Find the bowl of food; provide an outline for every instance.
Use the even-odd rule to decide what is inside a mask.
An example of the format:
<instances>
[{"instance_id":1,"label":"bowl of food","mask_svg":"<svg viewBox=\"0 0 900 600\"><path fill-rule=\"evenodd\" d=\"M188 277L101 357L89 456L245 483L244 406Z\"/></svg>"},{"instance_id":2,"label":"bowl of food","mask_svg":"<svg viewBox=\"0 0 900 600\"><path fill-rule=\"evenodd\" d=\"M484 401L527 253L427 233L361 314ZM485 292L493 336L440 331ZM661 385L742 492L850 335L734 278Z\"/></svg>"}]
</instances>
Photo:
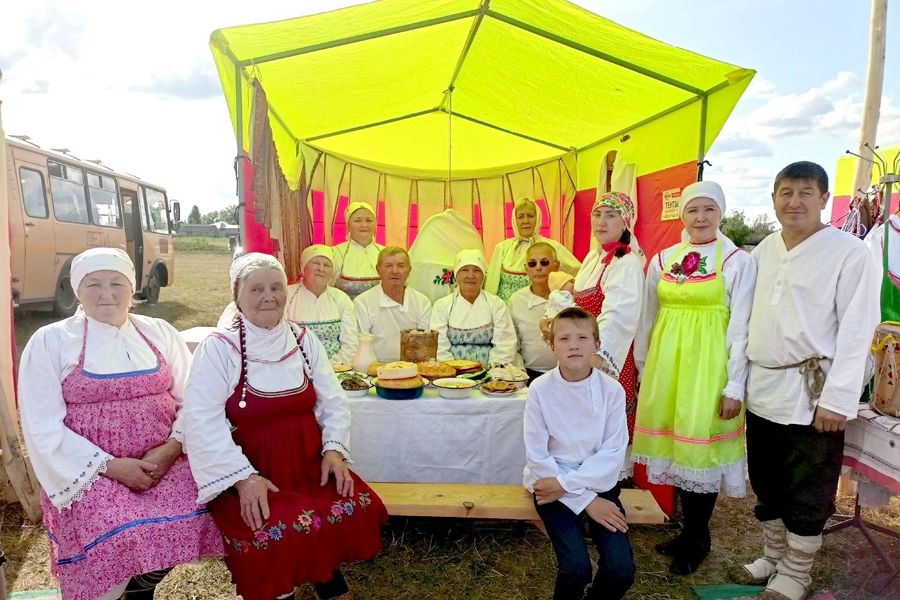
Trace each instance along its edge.
<instances>
[{"instance_id":1,"label":"bowl of food","mask_svg":"<svg viewBox=\"0 0 900 600\"><path fill-rule=\"evenodd\" d=\"M477 382L469 379L452 378L443 378L435 379L432 383L438 390L441 397L448 399L460 399L469 397L473 388L477 387Z\"/></svg>"},{"instance_id":2,"label":"bowl of food","mask_svg":"<svg viewBox=\"0 0 900 600\"><path fill-rule=\"evenodd\" d=\"M338 380L347 397L362 397L367 395L369 390L372 386L372 384L366 375L355 371L349 371L338 374Z\"/></svg>"},{"instance_id":3,"label":"bowl of food","mask_svg":"<svg viewBox=\"0 0 900 600\"><path fill-rule=\"evenodd\" d=\"M529 377L526 371L513 365L508 364L496 366L487 371L487 375L490 379L510 382L515 384L517 388L521 389L527 385Z\"/></svg>"},{"instance_id":4,"label":"bowl of food","mask_svg":"<svg viewBox=\"0 0 900 600\"><path fill-rule=\"evenodd\" d=\"M379 397L389 400L409 400L421 397L426 383L419 374L416 364L404 361L398 361L379 366L377 370L377 377L375 381L376 393Z\"/></svg>"},{"instance_id":5,"label":"bowl of food","mask_svg":"<svg viewBox=\"0 0 900 600\"><path fill-rule=\"evenodd\" d=\"M501 380L491 380L481 385L480 389L485 395L497 397L506 397L514 395L520 390L515 383Z\"/></svg>"}]
</instances>

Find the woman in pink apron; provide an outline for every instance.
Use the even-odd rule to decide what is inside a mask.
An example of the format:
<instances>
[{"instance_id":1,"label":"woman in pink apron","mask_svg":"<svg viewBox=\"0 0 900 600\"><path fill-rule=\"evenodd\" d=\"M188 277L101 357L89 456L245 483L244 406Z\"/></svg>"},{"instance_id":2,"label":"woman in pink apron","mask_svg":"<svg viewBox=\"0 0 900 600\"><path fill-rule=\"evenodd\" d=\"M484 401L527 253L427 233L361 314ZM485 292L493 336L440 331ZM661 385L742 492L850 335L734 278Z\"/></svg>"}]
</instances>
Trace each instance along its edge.
<instances>
[{"instance_id":1,"label":"woman in pink apron","mask_svg":"<svg viewBox=\"0 0 900 600\"><path fill-rule=\"evenodd\" d=\"M134 268L126 253L116 248L94 248L76 256L70 268L72 285L82 306L74 316L41 328L32 337L23 354L19 374L19 399L25 440L36 475L43 488L41 496L45 524L51 543L51 570L59 579L64 600L118 599L125 591L127 599L152 599L155 586L173 566L222 554L222 539L205 505L196 503L197 490L182 448L183 436L181 401L191 355L176 330L163 320L128 314L135 285Z\"/></svg>"},{"instance_id":2,"label":"woman in pink apron","mask_svg":"<svg viewBox=\"0 0 900 600\"><path fill-rule=\"evenodd\" d=\"M378 255L383 246L374 242L377 220L374 210L369 204L362 202L351 202L345 212L348 240L333 247L335 262L335 287L345 292L352 300L361 293L377 285L381 279L376 270Z\"/></svg>"}]
</instances>

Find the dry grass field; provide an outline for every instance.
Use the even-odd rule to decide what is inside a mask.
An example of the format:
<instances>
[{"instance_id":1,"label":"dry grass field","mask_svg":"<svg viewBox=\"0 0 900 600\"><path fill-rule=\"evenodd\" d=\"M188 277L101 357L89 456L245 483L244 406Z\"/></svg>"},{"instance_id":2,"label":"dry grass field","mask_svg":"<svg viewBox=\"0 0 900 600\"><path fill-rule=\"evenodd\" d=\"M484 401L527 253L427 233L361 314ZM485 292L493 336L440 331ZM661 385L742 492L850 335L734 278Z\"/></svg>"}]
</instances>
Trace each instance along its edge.
<instances>
[{"instance_id":1,"label":"dry grass field","mask_svg":"<svg viewBox=\"0 0 900 600\"><path fill-rule=\"evenodd\" d=\"M352 565L346 571L357 600L431 599L441 600L542 600L550 598L555 569L552 550L546 538L531 526L479 521L393 518L384 531L385 551L372 563ZM694 598L691 585L728 583L728 570L754 557L761 540L752 513L752 498L741 500L720 500L713 522L713 553L694 575L684 578L669 575L667 561L653 552L653 545L674 534L674 526L636 526L630 531L638 569L637 581L627 598L653 600ZM214 324L229 298L228 281L229 254L225 240L178 239L175 285L162 290L159 305L137 307L136 312L167 319L180 329ZM827 537L814 573L818 589L832 591L836 598L868 600L900 598L900 579L881 594L873 593L887 572L861 534L852 528ZM10 560L5 567L10 590L20 591L57 587L49 569L49 545L41 526L27 522L17 504L0 507L0 546ZM203 564L177 567L158 590L157 598L168 600L235 599L225 568L215 560ZM17 314L16 339L21 349L35 329L52 320L44 314ZM900 500L895 499L887 510L867 512L872 520L900 530ZM875 533L896 562L900 563L900 543ZM309 588L297 593L298 599L311 600L315 597ZM842 509L850 510L850 498L843 498Z\"/></svg>"}]
</instances>

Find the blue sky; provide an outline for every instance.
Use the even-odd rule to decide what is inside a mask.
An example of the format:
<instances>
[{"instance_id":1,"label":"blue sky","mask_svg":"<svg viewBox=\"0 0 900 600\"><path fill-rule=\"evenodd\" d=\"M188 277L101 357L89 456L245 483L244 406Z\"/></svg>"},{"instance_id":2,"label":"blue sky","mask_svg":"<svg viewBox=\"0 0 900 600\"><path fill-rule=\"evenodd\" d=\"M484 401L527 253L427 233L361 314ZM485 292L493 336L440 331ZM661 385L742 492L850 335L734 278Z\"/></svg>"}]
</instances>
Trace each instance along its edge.
<instances>
[{"instance_id":1,"label":"blue sky","mask_svg":"<svg viewBox=\"0 0 900 600\"><path fill-rule=\"evenodd\" d=\"M44 146L65 145L82 158L100 158L108 164L166 186L171 196L206 212L235 202L232 163L234 146L224 102L208 48L209 34L218 27L286 18L353 4L349 1L290 2L267 0L197 3L169 0L141 3L87 0L75 3L52 0L30 0L26 2L5 2L0 27L0 68L5 73L0 86L5 130L10 134L28 134ZM817 160L832 174L839 154L857 144L867 60L870 10L869 0L580 0L576 3L622 24L669 43L758 71L758 75L710 152L706 178L721 181L732 205L754 215L770 212L768 190L775 173L791 160ZM900 7L895 1L889 10L886 70L879 144L900 143Z\"/></svg>"}]
</instances>

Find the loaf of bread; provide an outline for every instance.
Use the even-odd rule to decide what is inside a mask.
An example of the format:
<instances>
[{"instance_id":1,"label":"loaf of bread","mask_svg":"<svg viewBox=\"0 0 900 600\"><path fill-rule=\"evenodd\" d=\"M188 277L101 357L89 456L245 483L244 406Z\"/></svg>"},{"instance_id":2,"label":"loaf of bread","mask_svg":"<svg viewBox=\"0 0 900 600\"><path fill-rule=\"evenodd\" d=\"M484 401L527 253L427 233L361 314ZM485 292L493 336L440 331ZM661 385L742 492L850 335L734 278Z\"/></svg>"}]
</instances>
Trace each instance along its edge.
<instances>
[{"instance_id":1,"label":"loaf of bread","mask_svg":"<svg viewBox=\"0 0 900 600\"><path fill-rule=\"evenodd\" d=\"M382 365L377 368L377 376L379 380L391 380L417 377L419 373L416 363L401 361L397 361Z\"/></svg>"},{"instance_id":2,"label":"loaf of bread","mask_svg":"<svg viewBox=\"0 0 900 600\"><path fill-rule=\"evenodd\" d=\"M437 331L429 330L408 329L406 330L401 330L400 351L401 360L418 363L436 359L437 354L438 336Z\"/></svg>"}]
</instances>

